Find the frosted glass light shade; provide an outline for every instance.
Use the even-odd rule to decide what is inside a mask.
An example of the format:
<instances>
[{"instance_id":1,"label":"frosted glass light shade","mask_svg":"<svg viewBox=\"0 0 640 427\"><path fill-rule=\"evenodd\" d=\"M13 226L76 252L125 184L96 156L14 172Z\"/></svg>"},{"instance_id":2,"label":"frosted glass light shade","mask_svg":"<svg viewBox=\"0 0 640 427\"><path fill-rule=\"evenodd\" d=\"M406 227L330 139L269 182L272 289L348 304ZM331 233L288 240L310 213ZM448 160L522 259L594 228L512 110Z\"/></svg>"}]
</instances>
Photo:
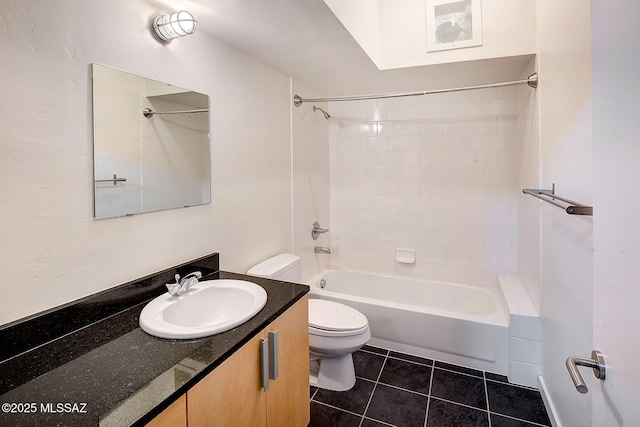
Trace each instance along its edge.
<instances>
[{"instance_id":1,"label":"frosted glass light shade","mask_svg":"<svg viewBox=\"0 0 640 427\"><path fill-rule=\"evenodd\" d=\"M168 41L180 37L192 34L196 31L197 22L191 14L191 13L185 10L155 17L152 26L155 33L161 40Z\"/></svg>"}]
</instances>

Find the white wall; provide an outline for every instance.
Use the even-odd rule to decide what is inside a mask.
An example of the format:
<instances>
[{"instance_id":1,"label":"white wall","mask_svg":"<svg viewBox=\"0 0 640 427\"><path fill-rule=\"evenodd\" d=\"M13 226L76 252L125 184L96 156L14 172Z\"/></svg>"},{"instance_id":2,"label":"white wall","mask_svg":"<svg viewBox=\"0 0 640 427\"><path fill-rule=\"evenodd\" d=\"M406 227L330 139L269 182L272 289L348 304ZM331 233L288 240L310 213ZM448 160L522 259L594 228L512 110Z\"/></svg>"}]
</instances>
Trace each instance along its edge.
<instances>
[{"instance_id":1,"label":"white wall","mask_svg":"<svg viewBox=\"0 0 640 427\"><path fill-rule=\"evenodd\" d=\"M536 310L540 311L540 268L541 208L544 203L533 197L522 194L518 198L518 250L518 276ZM538 90L532 90L528 87L522 86L517 89L517 102L516 108L517 116L516 138L519 142L518 149L517 178L518 188L528 188L537 189L541 188L540 179L540 155ZM523 79L538 69L534 58L522 75Z\"/></svg>"},{"instance_id":2,"label":"white wall","mask_svg":"<svg viewBox=\"0 0 640 427\"><path fill-rule=\"evenodd\" d=\"M381 57L382 69L465 61L487 58L493 58L526 54L535 52L536 40L535 0L484 0L481 5L482 25L482 45L463 49L455 49L432 52L427 52L427 31L434 31L434 26L425 20L425 0L407 0L400 2L393 0L380 0L381 20Z\"/></svg>"},{"instance_id":3,"label":"white wall","mask_svg":"<svg viewBox=\"0 0 640 427\"><path fill-rule=\"evenodd\" d=\"M517 131L516 109L523 101L515 99L518 93L514 87L382 100L330 103L331 121L330 129L331 205L331 266L352 268L433 279L497 287L497 273L515 274L517 269L517 200L522 196L516 182L517 158L520 143ZM395 261L396 248L415 249L416 264L401 264Z\"/></svg>"},{"instance_id":4,"label":"white wall","mask_svg":"<svg viewBox=\"0 0 640 427\"><path fill-rule=\"evenodd\" d=\"M363 0L351 0L347 1L339 0L323 0L362 48L377 67L381 69L381 58L380 54L381 44L381 22L382 18L381 14L379 1Z\"/></svg>"},{"instance_id":5,"label":"white wall","mask_svg":"<svg viewBox=\"0 0 640 427\"><path fill-rule=\"evenodd\" d=\"M312 240L311 231L313 222L318 221L323 228L329 228L329 162L328 135L329 123L320 111L313 112L313 103L304 103L299 107L292 107L292 118L293 140L292 144L293 162L293 243L294 253L301 257L302 273L302 280L305 282L320 271L329 267L330 255L314 253L314 246L328 246L333 230L319 236L317 240ZM302 94L306 97L317 97L322 96L310 87L293 80L293 94ZM326 103L316 103L318 107L328 110Z\"/></svg>"},{"instance_id":6,"label":"white wall","mask_svg":"<svg viewBox=\"0 0 640 427\"><path fill-rule=\"evenodd\" d=\"M143 0L117 0L106 2L26 0L0 3L0 88L4 101L0 105L0 182L1 266L5 279L0 285L4 303L0 312L0 325L214 251L220 251L223 269L242 272L268 254L291 250L291 167L290 78L201 32L165 45L156 41L146 28L150 17L161 11ZM211 95L212 203L208 205L98 221L93 220L92 130L90 64L95 62Z\"/></svg>"},{"instance_id":7,"label":"white wall","mask_svg":"<svg viewBox=\"0 0 640 427\"><path fill-rule=\"evenodd\" d=\"M536 48L536 21L534 0L484 0L481 5L482 27L482 45L469 48L427 52L427 31L433 31L434 26L426 19L426 2L422 0L390 0L364 1L324 0L327 4L379 69L389 69L512 56L534 53Z\"/></svg>"},{"instance_id":8,"label":"white wall","mask_svg":"<svg viewBox=\"0 0 640 427\"><path fill-rule=\"evenodd\" d=\"M637 71L640 66L640 57L637 53L637 23L640 18L640 3L627 0L607 1L593 0L591 26L593 89L594 205L594 284L593 348L603 352L608 369L605 381L598 381L587 372L585 380L593 399L593 426L632 426L640 421L640 406L638 400L640 377L637 358L640 351L640 311L638 307L640 292L638 281L640 274L640 221L640 201L634 197L640 178L638 137L640 130L638 115L640 100L637 84Z\"/></svg>"},{"instance_id":9,"label":"white wall","mask_svg":"<svg viewBox=\"0 0 640 427\"><path fill-rule=\"evenodd\" d=\"M541 168L541 184L547 189L555 182L557 194L592 205L592 153L590 23L589 3L577 0L559 2L544 0L537 2L538 35L540 84L538 96L540 120ZM565 367L565 358L574 355L590 355L592 349L593 285L592 218L568 215L562 210L544 202L542 208L541 262L542 266L540 303L544 341L542 375L563 427L591 426L591 393L582 395L576 392Z\"/></svg>"}]
</instances>

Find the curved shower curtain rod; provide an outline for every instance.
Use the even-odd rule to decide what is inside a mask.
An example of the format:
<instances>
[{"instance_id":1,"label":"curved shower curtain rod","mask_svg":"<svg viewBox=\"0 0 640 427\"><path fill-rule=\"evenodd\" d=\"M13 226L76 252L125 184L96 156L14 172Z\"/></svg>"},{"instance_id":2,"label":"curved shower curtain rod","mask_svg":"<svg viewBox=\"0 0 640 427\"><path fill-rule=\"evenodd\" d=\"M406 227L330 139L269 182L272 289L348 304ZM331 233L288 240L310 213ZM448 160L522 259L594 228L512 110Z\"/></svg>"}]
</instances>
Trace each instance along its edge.
<instances>
[{"instance_id":1,"label":"curved shower curtain rod","mask_svg":"<svg viewBox=\"0 0 640 427\"><path fill-rule=\"evenodd\" d=\"M527 79L500 83L472 86L463 87L448 89L434 90L418 92L403 93L370 95L350 96L322 98L308 99L303 98L298 95L295 95L293 101L295 106L298 107L305 102L324 102L347 101L378 99L395 98L399 97L418 96L432 94L463 91L490 88L496 88L517 85L526 84L533 88L537 88L538 84L538 77L537 73L532 73Z\"/></svg>"}]
</instances>

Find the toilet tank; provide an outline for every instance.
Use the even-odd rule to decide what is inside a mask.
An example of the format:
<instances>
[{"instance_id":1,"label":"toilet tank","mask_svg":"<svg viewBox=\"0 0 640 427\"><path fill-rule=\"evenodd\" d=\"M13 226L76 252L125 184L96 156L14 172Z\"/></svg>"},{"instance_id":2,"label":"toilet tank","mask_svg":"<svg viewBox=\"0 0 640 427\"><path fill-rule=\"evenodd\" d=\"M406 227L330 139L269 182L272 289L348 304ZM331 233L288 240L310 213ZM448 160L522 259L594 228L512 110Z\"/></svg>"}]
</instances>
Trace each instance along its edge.
<instances>
[{"instance_id":1,"label":"toilet tank","mask_svg":"<svg viewBox=\"0 0 640 427\"><path fill-rule=\"evenodd\" d=\"M269 278L284 281L296 283L300 283L301 279L301 272L300 257L292 254L284 253L265 260L248 270L247 274L253 276Z\"/></svg>"}]
</instances>

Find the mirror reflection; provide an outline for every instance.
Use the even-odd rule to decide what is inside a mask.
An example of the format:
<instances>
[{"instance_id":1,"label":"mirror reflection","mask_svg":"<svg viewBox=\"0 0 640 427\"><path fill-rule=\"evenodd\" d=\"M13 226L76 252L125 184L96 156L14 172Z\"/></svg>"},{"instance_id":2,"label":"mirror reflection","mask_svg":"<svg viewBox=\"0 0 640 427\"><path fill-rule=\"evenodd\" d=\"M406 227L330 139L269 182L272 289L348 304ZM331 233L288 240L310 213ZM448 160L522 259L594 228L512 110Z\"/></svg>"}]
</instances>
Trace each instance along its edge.
<instances>
[{"instance_id":1,"label":"mirror reflection","mask_svg":"<svg viewBox=\"0 0 640 427\"><path fill-rule=\"evenodd\" d=\"M174 208L210 203L209 106L209 96L200 93L99 65L93 64L94 178L94 217L98 219L123 216Z\"/></svg>"}]
</instances>

